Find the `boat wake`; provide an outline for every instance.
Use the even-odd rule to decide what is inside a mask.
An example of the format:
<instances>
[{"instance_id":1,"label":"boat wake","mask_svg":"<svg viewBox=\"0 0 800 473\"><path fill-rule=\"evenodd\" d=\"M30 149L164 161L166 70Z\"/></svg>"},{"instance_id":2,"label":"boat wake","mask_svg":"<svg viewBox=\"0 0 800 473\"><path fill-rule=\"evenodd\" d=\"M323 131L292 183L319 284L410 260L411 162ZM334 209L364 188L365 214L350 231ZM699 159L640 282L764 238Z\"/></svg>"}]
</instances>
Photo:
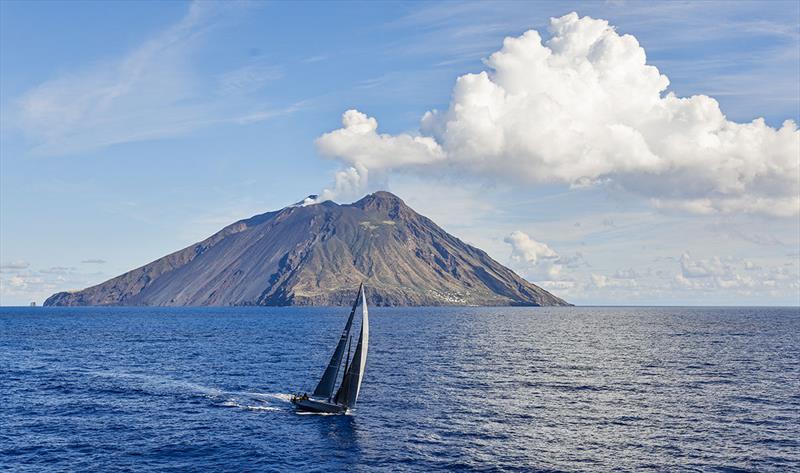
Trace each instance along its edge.
<instances>
[{"instance_id":1,"label":"boat wake","mask_svg":"<svg viewBox=\"0 0 800 473\"><path fill-rule=\"evenodd\" d=\"M104 379L108 388L118 391L136 391L144 395L173 395L177 397L193 396L200 396L210 401L213 406L231 408L236 408L253 411L283 411L288 410L291 403L291 395L282 393L268 393L228 391L214 387L205 386L193 382L157 375L116 371L92 371L87 373L97 379Z\"/></svg>"},{"instance_id":2,"label":"boat wake","mask_svg":"<svg viewBox=\"0 0 800 473\"><path fill-rule=\"evenodd\" d=\"M231 392L222 391L217 394L209 397L215 405L221 407L242 409L252 411L284 411L288 410L290 403L291 395L282 393Z\"/></svg>"},{"instance_id":3,"label":"boat wake","mask_svg":"<svg viewBox=\"0 0 800 473\"><path fill-rule=\"evenodd\" d=\"M254 411L279 411L284 409L275 406L263 405L248 405L251 403L241 403L235 400L227 400L218 404L221 407L228 407Z\"/></svg>"}]
</instances>

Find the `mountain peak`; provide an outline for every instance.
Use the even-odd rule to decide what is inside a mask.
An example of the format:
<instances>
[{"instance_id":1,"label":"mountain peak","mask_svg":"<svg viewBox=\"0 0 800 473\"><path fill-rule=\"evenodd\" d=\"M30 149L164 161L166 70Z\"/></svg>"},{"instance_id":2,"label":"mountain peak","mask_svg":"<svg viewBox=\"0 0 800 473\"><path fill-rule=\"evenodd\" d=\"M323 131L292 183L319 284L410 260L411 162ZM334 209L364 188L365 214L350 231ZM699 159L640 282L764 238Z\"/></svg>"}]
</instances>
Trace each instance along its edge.
<instances>
[{"instance_id":1,"label":"mountain peak","mask_svg":"<svg viewBox=\"0 0 800 473\"><path fill-rule=\"evenodd\" d=\"M397 196L387 191L377 191L363 197L350 205L360 208L387 208L401 206L407 207L403 200ZM287 207L303 207L320 203L318 194L311 194L303 199ZM328 203L333 201L324 201Z\"/></svg>"},{"instance_id":2,"label":"mountain peak","mask_svg":"<svg viewBox=\"0 0 800 473\"><path fill-rule=\"evenodd\" d=\"M388 191L377 191L369 195L375 199L382 200L398 201L402 202L402 199Z\"/></svg>"},{"instance_id":3,"label":"mountain peak","mask_svg":"<svg viewBox=\"0 0 800 473\"><path fill-rule=\"evenodd\" d=\"M377 191L364 197L358 201L353 203L352 206L370 211L377 211L390 213L396 216L406 211L412 211L405 203L402 199L387 191Z\"/></svg>"}]
</instances>

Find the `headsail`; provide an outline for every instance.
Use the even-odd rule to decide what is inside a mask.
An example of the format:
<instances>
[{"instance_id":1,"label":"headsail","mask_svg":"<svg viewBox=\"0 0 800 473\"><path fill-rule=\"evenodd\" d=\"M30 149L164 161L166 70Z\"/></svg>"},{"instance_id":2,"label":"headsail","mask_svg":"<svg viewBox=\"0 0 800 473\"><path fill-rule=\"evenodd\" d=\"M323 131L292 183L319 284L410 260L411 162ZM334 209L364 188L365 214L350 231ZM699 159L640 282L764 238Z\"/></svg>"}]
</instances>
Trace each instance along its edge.
<instances>
[{"instance_id":1,"label":"headsail","mask_svg":"<svg viewBox=\"0 0 800 473\"><path fill-rule=\"evenodd\" d=\"M352 361L348 367L345 374L341 385L336 395L336 403L350 407L354 406L358 397L366 363L368 348L369 331L368 310L364 290L362 285L360 289L359 297L362 303L362 321L361 330L357 346Z\"/></svg>"},{"instance_id":2,"label":"headsail","mask_svg":"<svg viewBox=\"0 0 800 473\"><path fill-rule=\"evenodd\" d=\"M363 293L363 283L353 305L351 312L341 336L340 340L320 381L313 393L314 396L326 398L330 398L333 393L337 376L347 344L356 309L360 298Z\"/></svg>"}]
</instances>

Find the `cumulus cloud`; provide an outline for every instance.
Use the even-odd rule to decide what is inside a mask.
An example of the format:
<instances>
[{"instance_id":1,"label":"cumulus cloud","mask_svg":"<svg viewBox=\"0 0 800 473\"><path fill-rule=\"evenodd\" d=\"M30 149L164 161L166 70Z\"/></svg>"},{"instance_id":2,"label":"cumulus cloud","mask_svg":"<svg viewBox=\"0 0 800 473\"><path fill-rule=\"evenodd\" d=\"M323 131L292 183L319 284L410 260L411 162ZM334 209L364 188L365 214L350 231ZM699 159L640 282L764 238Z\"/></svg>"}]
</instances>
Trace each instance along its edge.
<instances>
[{"instance_id":1,"label":"cumulus cloud","mask_svg":"<svg viewBox=\"0 0 800 473\"><path fill-rule=\"evenodd\" d=\"M707 259L701 259L697 260L693 259L688 253L683 253L680 259L681 273L684 278L703 278L715 276L724 276L732 271L731 265L724 262L718 257L714 257Z\"/></svg>"},{"instance_id":2,"label":"cumulus cloud","mask_svg":"<svg viewBox=\"0 0 800 473\"><path fill-rule=\"evenodd\" d=\"M766 266L758 265L749 260L737 260L733 258L721 258L716 256L708 258L694 258L685 252L680 259L681 272L674 276L673 282L676 287L687 289L710 291L722 289L736 289L748 291L773 291L800 290L800 273L797 268L791 266Z\"/></svg>"},{"instance_id":3,"label":"cumulus cloud","mask_svg":"<svg viewBox=\"0 0 800 473\"><path fill-rule=\"evenodd\" d=\"M11 287L18 288L25 287L26 285L26 279L20 276L15 275L10 278L9 279L9 284Z\"/></svg>"},{"instance_id":4,"label":"cumulus cloud","mask_svg":"<svg viewBox=\"0 0 800 473\"><path fill-rule=\"evenodd\" d=\"M537 31L529 30L520 36L505 38L502 48L486 60L488 71L458 77L448 110L427 112L422 118L419 133L379 134L377 119L351 109L343 115L343 127L318 137L317 146L323 156L339 159L359 175L358 186L366 187L368 173L403 169L423 173L440 172L442 168L527 185L554 183L578 188L602 185L641 196L657 207L699 213L759 213L790 217L800 212L800 133L791 119L776 130L759 118L749 123L735 123L726 118L715 99L704 95L681 97L666 92L670 80L646 62L646 53L633 36L618 33L607 21L570 14L550 20L551 37L544 42Z\"/></svg>"},{"instance_id":5,"label":"cumulus cloud","mask_svg":"<svg viewBox=\"0 0 800 473\"><path fill-rule=\"evenodd\" d=\"M672 303L676 301L693 301L703 303L729 303L736 298L748 298L752 301L770 301L797 301L800 293L800 269L795 265L764 261L757 264L752 261L733 257L710 256L702 258L693 257L687 252L679 258L673 258L664 269L643 268L639 269L629 268L606 273L566 274L567 284L541 284L547 288L561 289L561 293L574 299L587 298L596 300L605 298L609 301L617 303L621 300Z\"/></svg>"},{"instance_id":6,"label":"cumulus cloud","mask_svg":"<svg viewBox=\"0 0 800 473\"><path fill-rule=\"evenodd\" d=\"M800 265L795 261L785 261L768 257L757 260L730 256L705 255L698 258L685 251L680 257L662 258L656 262L656 266L626 267L614 269L600 267L596 269L581 257L565 258L547 244L535 240L523 232L515 231L503 240L512 247L509 265L537 284L573 302L586 303L618 303L622 300L661 304L690 301L704 303L730 303L732 297L759 303L765 301L785 303L798 300L800 292ZM594 268L591 270L578 270L578 266Z\"/></svg>"},{"instance_id":7,"label":"cumulus cloud","mask_svg":"<svg viewBox=\"0 0 800 473\"><path fill-rule=\"evenodd\" d=\"M537 241L522 231L515 231L504 238L504 242L510 245L512 249L510 260L513 266L524 270L529 277L536 279L553 280L557 280L562 270L562 266L559 255L545 243Z\"/></svg>"},{"instance_id":8,"label":"cumulus cloud","mask_svg":"<svg viewBox=\"0 0 800 473\"><path fill-rule=\"evenodd\" d=\"M444 160L444 154L441 148L433 138L420 136L379 134L377 130L377 120L356 110L347 110L342 117L342 128L325 134L316 140L317 148L326 156L337 157L349 167L336 173L334 188L324 190L320 195L320 200L355 196L364 191L368 184L369 172L380 173L387 169L425 165Z\"/></svg>"}]
</instances>

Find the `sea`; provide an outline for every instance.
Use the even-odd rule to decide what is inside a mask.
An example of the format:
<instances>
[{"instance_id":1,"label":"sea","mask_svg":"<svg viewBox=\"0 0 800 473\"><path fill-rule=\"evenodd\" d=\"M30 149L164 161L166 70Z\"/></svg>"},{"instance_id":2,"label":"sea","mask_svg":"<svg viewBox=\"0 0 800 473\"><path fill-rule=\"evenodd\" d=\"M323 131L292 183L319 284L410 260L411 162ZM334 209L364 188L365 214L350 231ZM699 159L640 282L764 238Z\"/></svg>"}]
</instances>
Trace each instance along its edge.
<instances>
[{"instance_id":1,"label":"sea","mask_svg":"<svg viewBox=\"0 0 800 473\"><path fill-rule=\"evenodd\" d=\"M313 471L422 472L445 471L800 471L800 308L622 307L505 308L371 308L369 360L358 403L348 415L297 414L289 400L292 393L312 391L327 363L350 309L346 308L34 308L0 308L0 471L165 471Z\"/></svg>"}]
</instances>

